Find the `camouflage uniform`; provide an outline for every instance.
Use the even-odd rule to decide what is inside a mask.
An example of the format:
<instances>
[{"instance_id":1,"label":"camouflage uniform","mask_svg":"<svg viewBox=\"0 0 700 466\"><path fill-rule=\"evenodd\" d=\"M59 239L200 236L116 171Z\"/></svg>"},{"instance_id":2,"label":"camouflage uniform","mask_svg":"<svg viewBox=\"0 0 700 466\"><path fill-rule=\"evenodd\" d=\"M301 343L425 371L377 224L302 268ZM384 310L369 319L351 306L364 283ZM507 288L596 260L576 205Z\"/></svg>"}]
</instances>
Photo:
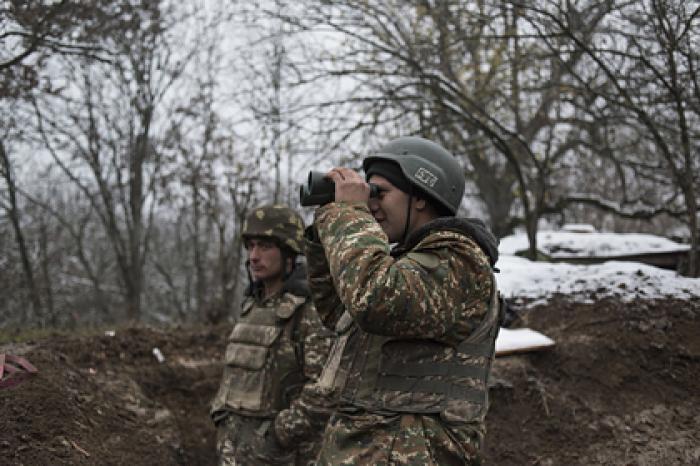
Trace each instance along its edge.
<instances>
[{"instance_id":1,"label":"camouflage uniform","mask_svg":"<svg viewBox=\"0 0 700 466\"><path fill-rule=\"evenodd\" d=\"M390 250L387 238L364 204L336 202L317 209L314 227L307 233L306 250L312 296L322 320L341 335L331 351L319 384L337 391L339 405L324 434L318 465L458 465L479 463L479 449L485 430L483 422L488 405L487 378L493 358L498 316L492 267L497 257L496 240L479 223L451 217L439 218L414 231L399 249Z\"/></svg>"},{"instance_id":2,"label":"camouflage uniform","mask_svg":"<svg viewBox=\"0 0 700 466\"><path fill-rule=\"evenodd\" d=\"M261 287L252 285L244 302L240 316L229 337L224 360L224 371L219 390L212 403L211 416L217 426L217 444L221 465L242 465L273 464L296 465L306 464L315 457L325 421L320 415L311 420L306 416L309 394L302 398L299 394L313 392L313 384L319 376L332 341L332 333L323 326L310 299L303 269L298 266L285 283L283 289L273 296L262 298ZM296 215L285 217L291 210L275 206L258 209L252 213L244 229L244 236L271 237L297 254L301 249L301 219ZM300 226L292 229L299 235L288 235L290 223Z\"/></svg>"}]
</instances>

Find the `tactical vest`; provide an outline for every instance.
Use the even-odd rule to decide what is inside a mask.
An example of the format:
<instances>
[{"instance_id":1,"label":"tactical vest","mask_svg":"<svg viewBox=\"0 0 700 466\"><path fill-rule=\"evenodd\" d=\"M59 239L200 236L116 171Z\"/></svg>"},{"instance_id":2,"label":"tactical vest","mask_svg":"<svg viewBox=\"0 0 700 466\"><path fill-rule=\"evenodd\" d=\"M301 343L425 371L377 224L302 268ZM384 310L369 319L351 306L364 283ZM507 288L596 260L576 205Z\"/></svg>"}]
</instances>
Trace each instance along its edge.
<instances>
[{"instance_id":1,"label":"tactical vest","mask_svg":"<svg viewBox=\"0 0 700 466\"><path fill-rule=\"evenodd\" d=\"M212 415L215 419L228 412L257 417L272 417L278 412L288 406L291 399L296 396L304 382L302 347L295 330L300 319L298 315L306 302L306 298L286 293L277 300L260 306L251 297L244 302L241 315L229 336L224 361L225 365L222 383L212 405Z\"/></svg>"},{"instance_id":2,"label":"tactical vest","mask_svg":"<svg viewBox=\"0 0 700 466\"><path fill-rule=\"evenodd\" d=\"M399 338L368 334L358 327L347 312L339 320L336 329L340 336L332 350L321 378L321 384L336 389L340 397L341 410L350 411L361 409L381 413L406 413L439 414L443 419L453 422L466 422L483 421L488 408L488 377L495 354L495 341L499 327L499 305L495 277L491 273L493 288L487 313L479 327L465 340L453 345L432 340Z\"/></svg>"}]
</instances>

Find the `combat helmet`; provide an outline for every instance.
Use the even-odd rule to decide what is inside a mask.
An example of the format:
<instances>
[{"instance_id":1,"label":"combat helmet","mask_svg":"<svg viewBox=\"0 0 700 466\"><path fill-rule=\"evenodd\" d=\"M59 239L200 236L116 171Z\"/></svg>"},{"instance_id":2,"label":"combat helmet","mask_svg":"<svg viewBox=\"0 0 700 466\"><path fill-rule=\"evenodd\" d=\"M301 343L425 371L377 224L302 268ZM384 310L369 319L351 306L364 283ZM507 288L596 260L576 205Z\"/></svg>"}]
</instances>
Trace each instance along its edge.
<instances>
[{"instance_id":1,"label":"combat helmet","mask_svg":"<svg viewBox=\"0 0 700 466\"><path fill-rule=\"evenodd\" d=\"M386 144L375 154L369 156L363 160L363 168L366 173L373 162L384 161L396 163L410 184L428 196L451 214L455 215L459 207L465 188L465 181L462 168L452 154L438 144L420 137L410 136L395 139Z\"/></svg>"},{"instance_id":2,"label":"combat helmet","mask_svg":"<svg viewBox=\"0 0 700 466\"><path fill-rule=\"evenodd\" d=\"M303 221L300 215L292 209L283 205L269 205L256 208L246 217L242 232L242 238L260 237L271 238L277 241L281 246L285 246L292 250L295 254L302 254L302 247L304 227Z\"/></svg>"}]
</instances>

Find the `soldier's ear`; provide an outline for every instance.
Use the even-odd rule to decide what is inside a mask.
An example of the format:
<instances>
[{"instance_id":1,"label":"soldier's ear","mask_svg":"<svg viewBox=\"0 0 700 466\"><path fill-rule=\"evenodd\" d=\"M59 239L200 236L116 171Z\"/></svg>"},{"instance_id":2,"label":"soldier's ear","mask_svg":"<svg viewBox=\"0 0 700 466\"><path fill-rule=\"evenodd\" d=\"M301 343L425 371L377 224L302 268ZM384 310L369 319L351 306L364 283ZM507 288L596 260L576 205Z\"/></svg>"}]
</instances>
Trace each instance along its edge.
<instances>
[{"instance_id":1,"label":"soldier's ear","mask_svg":"<svg viewBox=\"0 0 700 466\"><path fill-rule=\"evenodd\" d=\"M413 204L418 211L422 211L428 208L428 204L426 200L418 197L414 197L413 200Z\"/></svg>"}]
</instances>

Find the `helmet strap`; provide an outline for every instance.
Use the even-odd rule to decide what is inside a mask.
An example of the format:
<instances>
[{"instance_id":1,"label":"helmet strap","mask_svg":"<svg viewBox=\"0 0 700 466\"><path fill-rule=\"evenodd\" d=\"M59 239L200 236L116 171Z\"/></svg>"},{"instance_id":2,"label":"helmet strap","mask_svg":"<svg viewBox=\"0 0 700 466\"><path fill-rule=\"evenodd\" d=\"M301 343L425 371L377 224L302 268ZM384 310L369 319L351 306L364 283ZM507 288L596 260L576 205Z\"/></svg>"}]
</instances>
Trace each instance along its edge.
<instances>
[{"instance_id":1,"label":"helmet strap","mask_svg":"<svg viewBox=\"0 0 700 466\"><path fill-rule=\"evenodd\" d=\"M286 248L280 247L282 263L283 273L283 281L286 282L290 278L294 271L297 265L296 260L296 253L291 253L286 250ZM291 266L290 270L287 270L287 265L288 259L291 259Z\"/></svg>"},{"instance_id":2,"label":"helmet strap","mask_svg":"<svg viewBox=\"0 0 700 466\"><path fill-rule=\"evenodd\" d=\"M406 241L409 231L410 219L411 221L412 202L414 189L412 184L409 184L408 199L406 219L404 230L402 237L401 244L403 245Z\"/></svg>"},{"instance_id":3,"label":"helmet strap","mask_svg":"<svg viewBox=\"0 0 700 466\"><path fill-rule=\"evenodd\" d=\"M259 285L259 283L254 281L252 275L250 271L250 261L246 259L245 264L245 269L247 274L248 282L248 287L245 294L248 295L255 295L255 290Z\"/></svg>"}]
</instances>

